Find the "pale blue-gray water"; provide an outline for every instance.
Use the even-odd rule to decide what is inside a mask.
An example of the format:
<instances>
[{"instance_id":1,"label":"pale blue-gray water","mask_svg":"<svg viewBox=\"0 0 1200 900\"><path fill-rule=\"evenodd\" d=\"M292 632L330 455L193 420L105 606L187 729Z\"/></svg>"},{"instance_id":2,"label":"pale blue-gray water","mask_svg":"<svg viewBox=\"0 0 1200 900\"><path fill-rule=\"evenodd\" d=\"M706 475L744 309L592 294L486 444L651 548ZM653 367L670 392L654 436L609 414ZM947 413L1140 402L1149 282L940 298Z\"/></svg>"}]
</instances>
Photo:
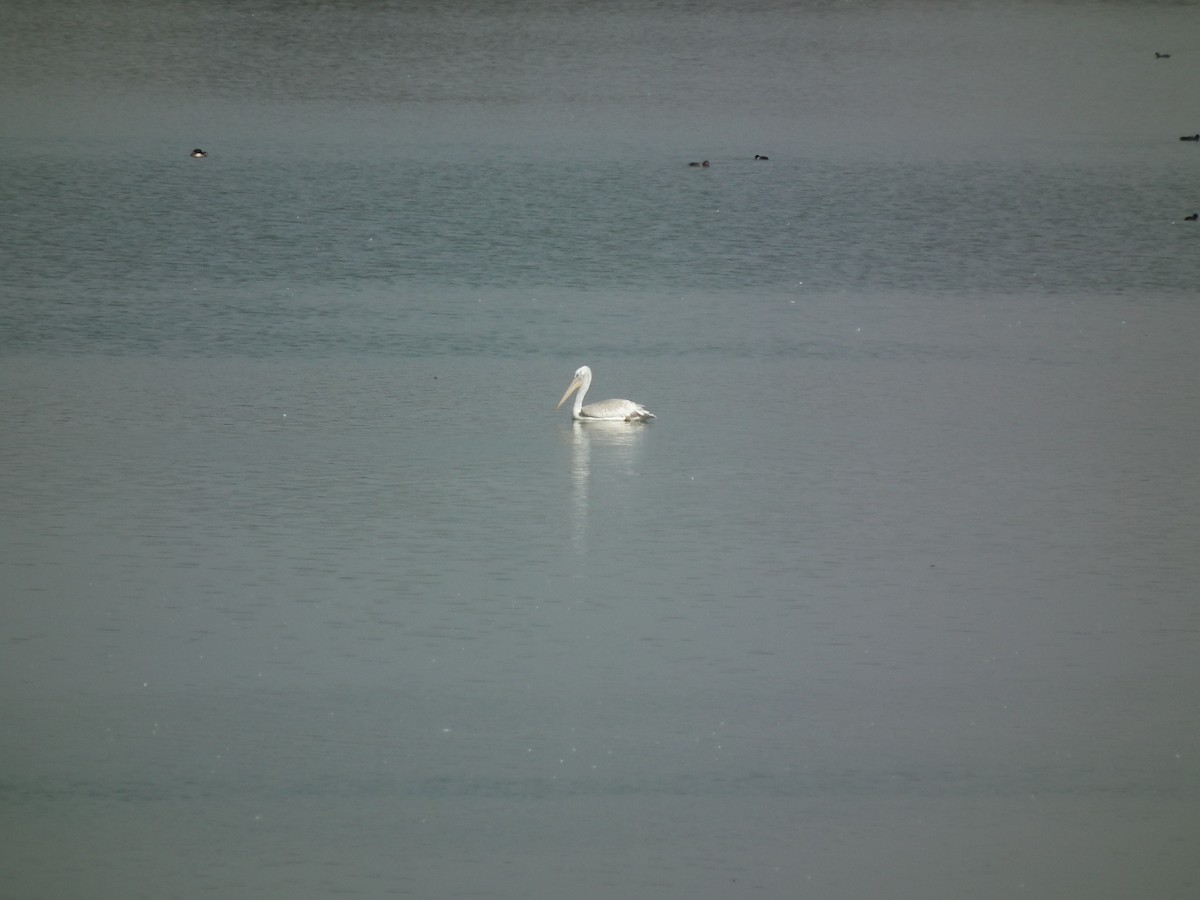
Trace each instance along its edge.
<instances>
[{"instance_id":1,"label":"pale blue-gray water","mask_svg":"<svg viewBox=\"0 0 1200 900\"><path fill-rule=\"evenodd\" d=\"M1200 467L1200 222L1200 149L1197 145L1195 6L1170 3L463 3L7 3L0 32L0 702L0 896L19 898L902 898L1115 900L1196 896L1200 787ZM658 415L648 426L577 426L554 404L582 363L596 370L591 398L631 397Z\"/></svg>"}]
</instances>

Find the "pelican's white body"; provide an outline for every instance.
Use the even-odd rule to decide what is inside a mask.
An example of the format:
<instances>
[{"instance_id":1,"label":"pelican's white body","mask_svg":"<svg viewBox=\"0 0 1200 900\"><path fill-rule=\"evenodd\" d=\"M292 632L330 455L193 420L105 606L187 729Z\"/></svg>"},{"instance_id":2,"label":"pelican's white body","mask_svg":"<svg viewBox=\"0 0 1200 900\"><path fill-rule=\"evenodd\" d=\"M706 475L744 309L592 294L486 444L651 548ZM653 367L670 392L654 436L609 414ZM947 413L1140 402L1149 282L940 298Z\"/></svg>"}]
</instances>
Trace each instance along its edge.
<instances>
[{"instance_id":1,"label":"pelican's white body","mask_svg":"<svg viewBox=\"0 0 1200 900\"><path fill-rule=\"evenodd\" d=\"M555 408L560 408L572 394L577 390L572 409L572 416L575 421L621 421L629 423L646 422L656 417L638 402L622 399L608 399L584 405L583 400L592 382L592 372L587 365L580 367L575 373L571 383Z\"/></svg>"}]
</instances>

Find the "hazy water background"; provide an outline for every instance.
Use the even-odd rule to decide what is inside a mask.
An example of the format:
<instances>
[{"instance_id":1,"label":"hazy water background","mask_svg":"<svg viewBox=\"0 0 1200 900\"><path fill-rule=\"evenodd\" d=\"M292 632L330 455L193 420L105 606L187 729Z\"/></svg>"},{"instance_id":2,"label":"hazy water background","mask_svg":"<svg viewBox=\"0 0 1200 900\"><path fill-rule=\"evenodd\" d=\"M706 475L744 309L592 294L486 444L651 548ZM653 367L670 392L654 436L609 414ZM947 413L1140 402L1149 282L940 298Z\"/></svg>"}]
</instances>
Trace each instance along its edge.
<instances>
[{"instance_id":1,"label":"hazy water background","mask_svg":"<svg viewBox=\"0 0 1200 900\"><path fill-rule=\"evenodd\" d=\"M17 897L1113 897L1196 894L1198 688L1199 227L1181 219L1199 207L1196 87L1191 4L505 4L7 3L0 35L0 456L3 652L0 656L0 894ZM642 400L660 417L648 428L578 428L550 408L582 362L596 369L595 394Z\"/></svg>"}]
</instances>

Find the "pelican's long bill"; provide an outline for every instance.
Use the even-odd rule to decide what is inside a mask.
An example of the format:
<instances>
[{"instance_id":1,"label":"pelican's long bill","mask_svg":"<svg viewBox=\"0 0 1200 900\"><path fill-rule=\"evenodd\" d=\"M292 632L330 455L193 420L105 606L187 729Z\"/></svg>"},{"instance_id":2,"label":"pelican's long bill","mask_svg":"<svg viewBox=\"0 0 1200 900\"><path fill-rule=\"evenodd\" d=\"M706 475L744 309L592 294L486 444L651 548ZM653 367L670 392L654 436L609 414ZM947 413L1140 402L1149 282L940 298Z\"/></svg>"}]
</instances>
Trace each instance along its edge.
<instances>
[{"instance_id":1,"label":"pelican's long bill","mask_svg":"<svg viewBox=\"0 0 1200 900\"><path fill-rule=\"evenodd\" d=\"M572 413L574 421L622 421L628 423L644 423L656 417L642 405L626 399L612 399L595 402L584 406L583 401L592 381L592 372L586 364L576 371L570 384L554 409L559 409L574 392L578 391L573 404Z\"/></svg>"},{"instance_id":2,"label":"pelican's long bill","mask_svg":"<svg viewBox=\"0 0 1200 900\"><path fill-rule=\"evenodd\" d=\"M579 372L576 372L570 384L555 407L556 410L560 408L575 391L583 386L583 380Z\"/></svg>"}]
</instances>

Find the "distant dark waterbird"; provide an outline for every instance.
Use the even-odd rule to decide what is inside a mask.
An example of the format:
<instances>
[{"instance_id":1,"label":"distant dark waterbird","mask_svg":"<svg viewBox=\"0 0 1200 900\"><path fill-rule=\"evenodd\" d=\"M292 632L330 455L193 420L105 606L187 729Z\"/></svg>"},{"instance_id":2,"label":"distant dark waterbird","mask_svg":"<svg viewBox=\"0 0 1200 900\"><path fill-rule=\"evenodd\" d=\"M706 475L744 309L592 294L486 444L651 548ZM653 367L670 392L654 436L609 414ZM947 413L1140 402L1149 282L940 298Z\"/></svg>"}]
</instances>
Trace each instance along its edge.
<instances>
[{"instance_id":1,"label":"distant dark waterbird","mask_svg":"<svg viewBox=\"0 0 1200 900\"><path fill-rule=\"evenodd\" d=\"M1155 52L1155 59L1166 59L1170 58L1171 54L1169 53L1165 53Z\"/></svg>"},{"instance_id":2,"label":"distant dark waterbird","mask_svg":"<svg viewBox=\"0 0 1200 900\"><path fill-rule=\"evenodd\" d=\"M1196 134L1189 136L1181 136L1180 139L1182 141L1195 142L1200 142L1200 134Z\"/></svg>"},{"instance_id":3,"label":"distant dark waterbird","mask_svg":"<svg viewBox=\"0 0 1200 900\"><path fill-rule=\"evenodd\" d=\"M197 148L191 152L190 156L194 158L205 158L208 156L208 152L201 149Z\"/></svg>"},{"instance_id":4,"label":"distant dark waterbird","mask_svg":"<svg viewBox=\"0 0 1200 900\"><path fill-rule=\"evenodd\" d=\"M768 156L756 154L754 159L758 161L768 161L769 157Z\"/></svg>"},{"instance_id":5,"label":"distant dark waterbird","mask_svg":"<svg viewBox=\"0 0 1200 900\"><path fill-rule=\"evenodd\" d=\"M1184 221L1196 221L1200 220L1200 214L1194 213L1185 217Z\"/></svg>"},{"instance_id":6,"label":"distant dark waterbird","mask_svg":"<svg viewBox=\"0 0 1200 900\"><path fill-rule=\"evenodd\" d=\"M706 168L710 167L710 162L707 160L700 162L690 162L687 164L691 167L699 167Z\"/></svg>"}]
</instances>

